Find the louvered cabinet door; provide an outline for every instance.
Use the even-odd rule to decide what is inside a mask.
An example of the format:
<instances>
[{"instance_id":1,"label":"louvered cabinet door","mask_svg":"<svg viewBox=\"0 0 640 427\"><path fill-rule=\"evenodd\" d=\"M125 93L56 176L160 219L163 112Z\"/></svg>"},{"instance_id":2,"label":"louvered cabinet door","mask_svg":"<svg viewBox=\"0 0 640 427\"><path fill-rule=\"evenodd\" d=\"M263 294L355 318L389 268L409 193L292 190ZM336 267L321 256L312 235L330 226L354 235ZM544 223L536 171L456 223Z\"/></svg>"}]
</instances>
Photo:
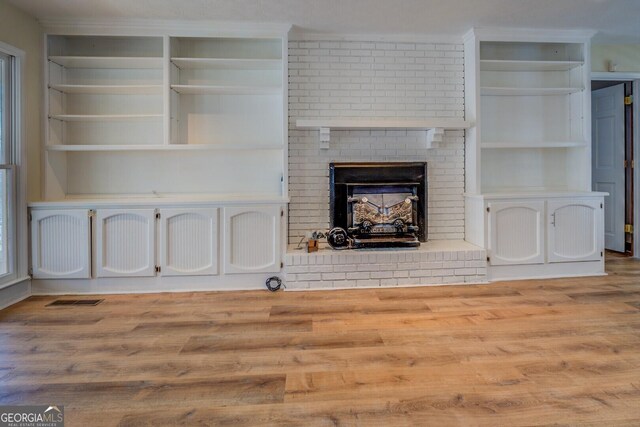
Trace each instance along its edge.
<instances>
[{"instance_id":1,"label":"louvered cabinet door","mask_svg":"<svg viewBox=\"0 0 640 427\"><path fill-rule=\"evenodd\" d=\"M154 276L156 272L155 259L155 209L98 209L96 217L96 268L98 277L137 277Z\"/></svg>"},{"instance_id":2,"label":"louvered cabinet door","mask_svg":"<svg viewBox=\"0 0 640 427\"><path fill-rule=\"evenodd\" d=\"M602 256L604 236L603 208L601 199L587 199L583 200L549 200L548 205L548 262L568 262L601 260Z\"/></svg>"},{"instance_id":3,"label":"louvered cabinet door","mask_svg":"<svg viewBox=\"0 0 640 427\"><path fill-rule=\"evenodd\" d=\"M89 210L85 209L70 210L31 210L32 274L35 279L85 279L91 277L90 246L91 234Z\"/></svg>"},{"instance_id":4,"label":"louvered cabinet door","mask_svg":"<svg viewBox=\"0 0 640 427\"><path fill-rule=\"evenodd\" d=\"M544 263L544 226L543 221L544 201L531 201L529 202L495 202L489 203L489 252L491 265L507 265L540 264Z\"/></svg>"},{"instance_id":5,"label":"louvered cabinet door","mask_svg":"<svg viewBox=\"0 0 640 427\"><path fill-rule=\"evenodd\" d=\"M280 231L281 207L277 205L258 205L254 206L234 207L224 207L224 273L244 273L277 272L281 270L280 264L281 260L281 235Z\"/></svg>"},{"instance_id":6,"label":"louvered cabinet door","mask_svg":"<svg viewBox=\"0 0 640 427\"><path fill-rule=\"evenodd\" d=\"M195 208L193 209L160 209L160 243L159 248L160 254L161 272L162 276L179 276L214 275L218 273L218 208Z\"/></svg>"}]
</instances>

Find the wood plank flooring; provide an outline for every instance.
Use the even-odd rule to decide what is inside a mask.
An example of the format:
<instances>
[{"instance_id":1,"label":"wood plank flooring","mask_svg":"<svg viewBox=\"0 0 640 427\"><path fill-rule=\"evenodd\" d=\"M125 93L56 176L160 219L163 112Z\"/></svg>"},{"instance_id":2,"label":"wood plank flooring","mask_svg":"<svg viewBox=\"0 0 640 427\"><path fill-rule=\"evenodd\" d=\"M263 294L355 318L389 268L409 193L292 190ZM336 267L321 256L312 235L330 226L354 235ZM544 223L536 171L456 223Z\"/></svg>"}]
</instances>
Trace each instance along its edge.
<instances>
[{"instance_id":1,"label":"wood plank flooring","mask_svg":"<svg viewBox=\"0 0 640 427\"><path fill-rule=\"evenodd\" d=\"M56 297L34 297L0 312L0 404L64 404L68 426L257 425L314 426L423 426L640 425L640 262L608 254L606 277L504 282L487 285L311 292L220 292L105 296L105 301L97 306L44 307Z\"/></svg>"}]
</instances>

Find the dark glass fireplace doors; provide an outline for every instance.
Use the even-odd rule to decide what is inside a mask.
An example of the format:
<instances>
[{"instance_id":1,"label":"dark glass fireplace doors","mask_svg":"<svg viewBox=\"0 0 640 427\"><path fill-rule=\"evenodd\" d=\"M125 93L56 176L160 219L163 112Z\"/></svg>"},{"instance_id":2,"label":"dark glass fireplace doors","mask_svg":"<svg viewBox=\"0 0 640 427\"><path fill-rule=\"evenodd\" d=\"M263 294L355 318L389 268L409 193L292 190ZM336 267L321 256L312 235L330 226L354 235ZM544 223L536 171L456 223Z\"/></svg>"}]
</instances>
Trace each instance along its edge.
<instances>
[{"instance_id":1,"label":"dark glass fireplace doors","mask_svg":"<svg viewBox=\"0 0 640 427\"><path fill-rule=\"evenodd\" d=\"M373 207L384 205L392 206L391 210L397 210L396 215L403 220L401 225L406 225L402 230L398 227L398 233L414 234L422 242L427 241L427 162L369 162L365 163L330 163L330 214L331 228L338 227L348 231L350 236L357 232L354 225L362 222L357 216L362 216L356 209L365 207L362 203L358 204L353 200L364 200ZM381 217L389 217L391 213L387 210L380 210ZM372 216L377 214L372 211Z\"/></svg>"}]
</instances>

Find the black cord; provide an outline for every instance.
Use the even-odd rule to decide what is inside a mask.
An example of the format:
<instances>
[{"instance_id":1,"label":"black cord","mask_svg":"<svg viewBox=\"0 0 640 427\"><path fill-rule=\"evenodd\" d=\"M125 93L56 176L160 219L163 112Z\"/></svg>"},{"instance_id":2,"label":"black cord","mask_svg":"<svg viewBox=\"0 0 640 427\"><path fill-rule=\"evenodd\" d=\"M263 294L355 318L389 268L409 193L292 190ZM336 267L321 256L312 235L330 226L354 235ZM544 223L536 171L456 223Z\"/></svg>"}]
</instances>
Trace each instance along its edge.
<instances>
[{"instance_id":1,"label":"black cord","mask_svg":"<svg viewBox=\"0 0 640 427\"><path fill-rule=\"evenodd\" d=\"M284 286L281 279L276 276L272 276L266 280L266 286L269 291L274 292L278 291L282 286ZM276 286L272 285L272 282L276 281Z\"/></svg>"}]
</instances>

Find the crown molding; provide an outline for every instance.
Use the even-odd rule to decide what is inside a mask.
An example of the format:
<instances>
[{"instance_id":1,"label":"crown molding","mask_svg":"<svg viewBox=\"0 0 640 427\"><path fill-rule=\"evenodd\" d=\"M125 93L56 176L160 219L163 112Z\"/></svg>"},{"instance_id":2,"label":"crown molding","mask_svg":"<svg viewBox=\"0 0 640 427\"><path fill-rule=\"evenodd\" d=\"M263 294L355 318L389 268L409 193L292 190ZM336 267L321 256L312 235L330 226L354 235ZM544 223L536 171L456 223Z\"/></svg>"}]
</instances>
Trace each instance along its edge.
<instances>
[{"instance_id":1,"label":"crown molding","mask_svg":"<svg viewBox=\"0 0 640 427\"><path fill-rule=\"evenodd\" d=\"M139 19L76 19L61 18L57 19L45 19L40 21L45 32L51 34L72 34L114 35L112 34L135 36L153 35L188 36L206 36L210 37L221 36L266 37L282 37L287 35L291 28L291 24L279 23L267 23L227 22L201 20L161 20Z\"/></svg>"},{"instance_id":2,"label":"crown molding","mask_svg":"<svg viewBox=\"0 0 640 427\"><path fill-rule=\"evenodd\" d=\"M458 35L412 33L395 34L389 33L390 34L346 33L322 33L306 31L294 28L289 35L289 39L293 41L340 41L363 42L390 42L427 43L458 44L462 43L462 37Z\"/></svg>"},{"instance_id":3,"label":"crown molding","mask_svg":"<svg viewBox=\"0 0 640 427\"><path fill-rule=\"evenodd\" d=\"M537 42L548 42L583 43L587 42L596 34L596 30L582 29L569 30L559 29L527 28L504 28L474 27L466 33L463 37L465 41L473 37L483 41Z\"/></svg>"}]
</instances>

